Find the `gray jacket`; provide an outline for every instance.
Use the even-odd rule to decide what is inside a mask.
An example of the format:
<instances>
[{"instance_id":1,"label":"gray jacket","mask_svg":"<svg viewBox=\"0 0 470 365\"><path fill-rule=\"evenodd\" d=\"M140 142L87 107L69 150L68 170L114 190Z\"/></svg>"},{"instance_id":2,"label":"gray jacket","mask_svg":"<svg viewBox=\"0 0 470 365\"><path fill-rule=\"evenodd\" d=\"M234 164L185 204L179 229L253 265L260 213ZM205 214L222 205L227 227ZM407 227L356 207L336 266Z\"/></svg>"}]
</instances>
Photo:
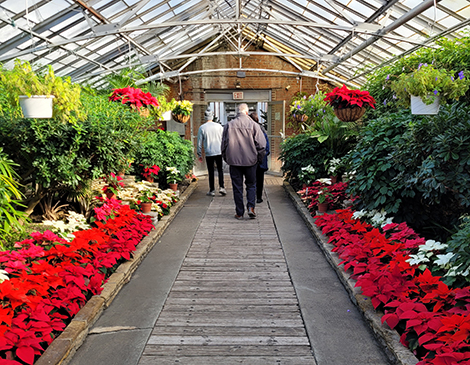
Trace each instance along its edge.
<instances>
[{"instance_id":1,"label":"gray jacket","mask_svg":"<svg viewBox=\"0 0 470 365\"><path fill-rule=\"evenodd\" d=\"M247 115L243 113L238 113L236 118L231 121L224 126L221 149L223 158L227 164L235 166L252 166L262 161L265 154L266 140L264 135L261 130L260 126L256 123Z\"/></svg>"},{"instance_id":2,"label":"gray jacket","mask_svg":"<svg viewBox=\"0 0 470 365\"><path fill-rule=\"evenodd\" d=\"M221 155L221 144L223 129L221 125L212 121L208 121L201 126L198 131L197 142L197 154L200 158L202 155L202 146L204 146L205 156L214 156Z\"/></svg>"}]
</instances>

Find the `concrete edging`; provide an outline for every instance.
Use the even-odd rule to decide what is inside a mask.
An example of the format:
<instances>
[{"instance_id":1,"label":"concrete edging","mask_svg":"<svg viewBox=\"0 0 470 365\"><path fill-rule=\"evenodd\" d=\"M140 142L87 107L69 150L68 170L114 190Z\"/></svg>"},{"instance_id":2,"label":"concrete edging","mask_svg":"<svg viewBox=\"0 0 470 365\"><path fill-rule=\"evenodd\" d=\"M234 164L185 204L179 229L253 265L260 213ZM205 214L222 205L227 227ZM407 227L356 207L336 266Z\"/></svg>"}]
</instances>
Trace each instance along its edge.
<instances>
[{"instance_id":1,"label":"concrete edging","mask_svg":"<svg viewBox=\"0 0 470 365\"><path fill-rule=\"evenodd\" d=\"M197 181L191 183L185 191L181 194L180 199L176 204L171 207L169 215L162 217L155 229L150 232L138 245L132 259L120 265L103 286L103 290L100 295L93 296L75 316L70 323L65 329L51 344L35 363L35 365L65 365L69 362L76 351L84 342L89 331L92 326L98 319L104 310L108 307L124 285L130 280L131 276L148 253L153 247L188 199L195 190L197 186Z\"/></svg>"},{"instance_id":2,"label":"concrete edging","mask_svg":"<svg viewBox=\"0 0 470 365\"><path fill-rule=\"evenodd\" d=\"M381 320L381 316L375 310L369 298L361 294L360 288L355 287L356 281L349 278L349 274L344 271L344 265L340 265L341 260L336 253L331 251L333 246L329 244L327 238L315 224L315 219L313 218L305 205L288 182L284 182L283 187L291 199L309 229L316 239L316 241L330 264L336 272L343 285L347 291L351 300L357 307L365 319L375 336L386 352L388 357L394 359L397 365L416 365L418 360L411 351L400 343L400 337L396 331L390 329L386 324L382 325Z\"/></svg>"}]
</instances>

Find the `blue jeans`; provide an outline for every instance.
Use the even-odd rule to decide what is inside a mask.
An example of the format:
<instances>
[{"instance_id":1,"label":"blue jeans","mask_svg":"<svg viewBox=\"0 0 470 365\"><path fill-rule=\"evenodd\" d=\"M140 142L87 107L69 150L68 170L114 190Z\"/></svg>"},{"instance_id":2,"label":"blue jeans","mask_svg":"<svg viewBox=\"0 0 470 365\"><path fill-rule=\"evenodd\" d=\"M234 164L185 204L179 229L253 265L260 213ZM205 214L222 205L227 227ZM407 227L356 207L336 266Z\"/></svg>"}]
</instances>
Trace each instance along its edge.
<instances>
[{"instance_id":1,"label":"blue jeans","mask_svg":"<svg viewBox=\"0 0 470 365\"><path fill-rule=\"evenodd\" d=\"M243 184L244 181L246 188L247 204L247 208L255 207L256 195L256 171L257 165L249 166L234 166L230 165L230 176L232 181L233 193L234 200L236 209L236 214L243 217L244 211Z\"/></svg>"}]
</instances>

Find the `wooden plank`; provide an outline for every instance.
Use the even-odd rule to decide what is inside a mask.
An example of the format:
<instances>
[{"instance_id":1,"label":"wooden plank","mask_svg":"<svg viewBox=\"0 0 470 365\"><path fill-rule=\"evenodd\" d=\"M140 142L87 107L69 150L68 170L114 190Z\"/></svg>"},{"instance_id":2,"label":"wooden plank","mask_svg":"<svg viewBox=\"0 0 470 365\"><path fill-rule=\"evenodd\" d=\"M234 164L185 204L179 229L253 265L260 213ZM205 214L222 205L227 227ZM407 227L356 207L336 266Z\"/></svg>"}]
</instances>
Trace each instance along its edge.
<instances>
[{"instance_id":1,"label":"wooden plank","mask_svg":"<svg viewBox=\"0 0 470 365\"><path fill-rule=\"evenodd\" d=\"M271 305L284 305L288 304L297 306L298 302L296 297L293 295L286 298L242 298L238 297L234 298L213 298L212 296L204 297L189 298L185 297L177 297L173 296L168 298L164 306L177 305L203 305L208 304L231 305Z\"/></svg>"},{"instance_id":2,"label":"wooden plank","mask_svg":"<svg viewBox=\"0 0 470 365\"><path fill-rule=\"evenodd\" d=\"M297 305L287 304L289 305L248 305L238 304L234 305L230 304L195 304L191 305L183 304L171 304L165 303L165 312L187 312L196 313L200 312L204 313L219 312L237 312L246 311L252 313L260 312L265 313L282 313L289 312L298 313L299 309Z\"/></svg>"},{"instance_id":3,"label":"wooden plank","mask_svg":"<svg viewBox=\"0 0 470 365\"><path fill-rule=\"evenodd\" d=\"M317 365L313 357L314 356L297 356L293 357L279 356L229 356L228 354L224 356L202 356L198 355L192 356L174 356L166 357L142 356L138 364L139 365L174 365L175 363L197 365L231 365L235 364L250 365L265 365L269 364L286 365Z\"/></svg>"},{"instance_id":4,"label":"wooden plank","mask_svg":"<svg viewBox=\"0 0 470 365\"><path fill-rule=\"evenodd\" d=\"M182 271L178 274L177 279L178 281L187 280L211 280L209 281L218 280L236 281L239 280L276 280L289 278L288 273L286 272L259 272L255 271L251 272L204 272L206 271L198 272L188 272Z\"/></svg>"},{"instance_id":5,"label":"wooden plank","mask_svg":"<svg viewBox=\"0 0 470 365\"><path fill-rule=\"evenodd\" d=\"M207 336L216 336L229 334L235 336L251 336L255 335L262 336L305 336L306 334L304 327L231 327L227 326L223 327L212 327L206 326L202 327L184 326L164 326L156 325L152 331L152 334L157 335L184 335L188 336L192 335Z\"/></svg>"},{"instance_id":6,"label":"wooden plank","mask_svg":"<svg viewBox=\"0 0 470 365\"><path fill-rule=\"evenodd\" d=\"M289 346L309 346L308 340L305 336L295 337L261 336L187 336L177 335L173 336L169 335L164 336L158 335L151 335L147 343L150 345L171 345L216 346L220 345L241 346L272 346L276 345Z\"/></svg>"},{"instance_id":7,"label":"wooden plank","mask_svg":"<svg viewBox=\"0 0 470 365\"><path fill-rule=\"evenodd\" d=\"M177 345L173 346L167 345L153 345L149 344L144 351L143 356L212 356L234 356L238 355L249 356L276 356L280 354L285 357L306 357L311 356L311 351L310 346L301 346L295 345L285 346L279 345L261 346L228 346L199 346L183 345L185 346Z\"/></svg>"},{"instance_id":8,"label":"wooden plank","mask_svg":"<svg viewBox=\"0 0 470 365\"><path fill-rule=\"evenodd\" d=\"M244 299L242 300L255 299L282 298L296 298L295 293L289 291L283 292L279 291L273 292L268 291L264 292L244 292L242 297L239 291L220 291L216 294L212 291L200 290L202 291L194 291L190 292L184 291L171 291L168 298L185 298L189 299L194 298L212 298L215 300L232 299L230 300Z\"/></svg>"},{"instance_id":9,"label":"wooden plank","mask_svg":"<svg viewBox=\"0 0 470 365\"><path fill-rule=\"evenodd\" d=\"M200 318L188 316L184 318L177 316L161 316L157 321L159 325L176 326L197 326L201 327L205 326L224 327L238 327L236 326L245 327L296 327L303 328L304 326L302 319L268 318L263 319L259 318L237 318L233 317L213 318L208 316L204 316Z\"/></svg>"}]
</instances>

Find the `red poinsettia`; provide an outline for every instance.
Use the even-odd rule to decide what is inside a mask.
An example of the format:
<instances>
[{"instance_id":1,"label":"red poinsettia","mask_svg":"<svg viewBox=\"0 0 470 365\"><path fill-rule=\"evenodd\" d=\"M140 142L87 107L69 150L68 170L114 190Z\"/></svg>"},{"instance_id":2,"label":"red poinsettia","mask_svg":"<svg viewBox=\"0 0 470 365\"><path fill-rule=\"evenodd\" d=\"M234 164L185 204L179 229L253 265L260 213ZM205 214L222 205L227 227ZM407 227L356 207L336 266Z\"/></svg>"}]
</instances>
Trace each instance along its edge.
<instances>
[{"instance_id":1,"label":"red poinsettia","mask_svg":"<svg viewBox=\"0 0 470 365\"><path fill-rule=\"evenodd\" d=\"M160 106L156 98L152 96L150 92L145 93L140 89L138 88L128 87L125 88L117 89L113 89L113 94L109 97L109 101L119 101L123 104L133 106L138 109L142 107L146 107L150 105L157 107Z\"/></svg>"},{"instance_id":2,"label":"red poinsettia","mask_svg":"<svg viewBox=\"0 0 470 365\"><path fill-rule=\"evenodd\" d=\"M342 109L343 108L362 107L368 105L375 109L374 105L376 102L374 98L370 95L368 91L354 90L349 90L344 84L341 88L337 87L331 92L326 94L324 100L334 108Z\"/></svg>"}]
</instances>

